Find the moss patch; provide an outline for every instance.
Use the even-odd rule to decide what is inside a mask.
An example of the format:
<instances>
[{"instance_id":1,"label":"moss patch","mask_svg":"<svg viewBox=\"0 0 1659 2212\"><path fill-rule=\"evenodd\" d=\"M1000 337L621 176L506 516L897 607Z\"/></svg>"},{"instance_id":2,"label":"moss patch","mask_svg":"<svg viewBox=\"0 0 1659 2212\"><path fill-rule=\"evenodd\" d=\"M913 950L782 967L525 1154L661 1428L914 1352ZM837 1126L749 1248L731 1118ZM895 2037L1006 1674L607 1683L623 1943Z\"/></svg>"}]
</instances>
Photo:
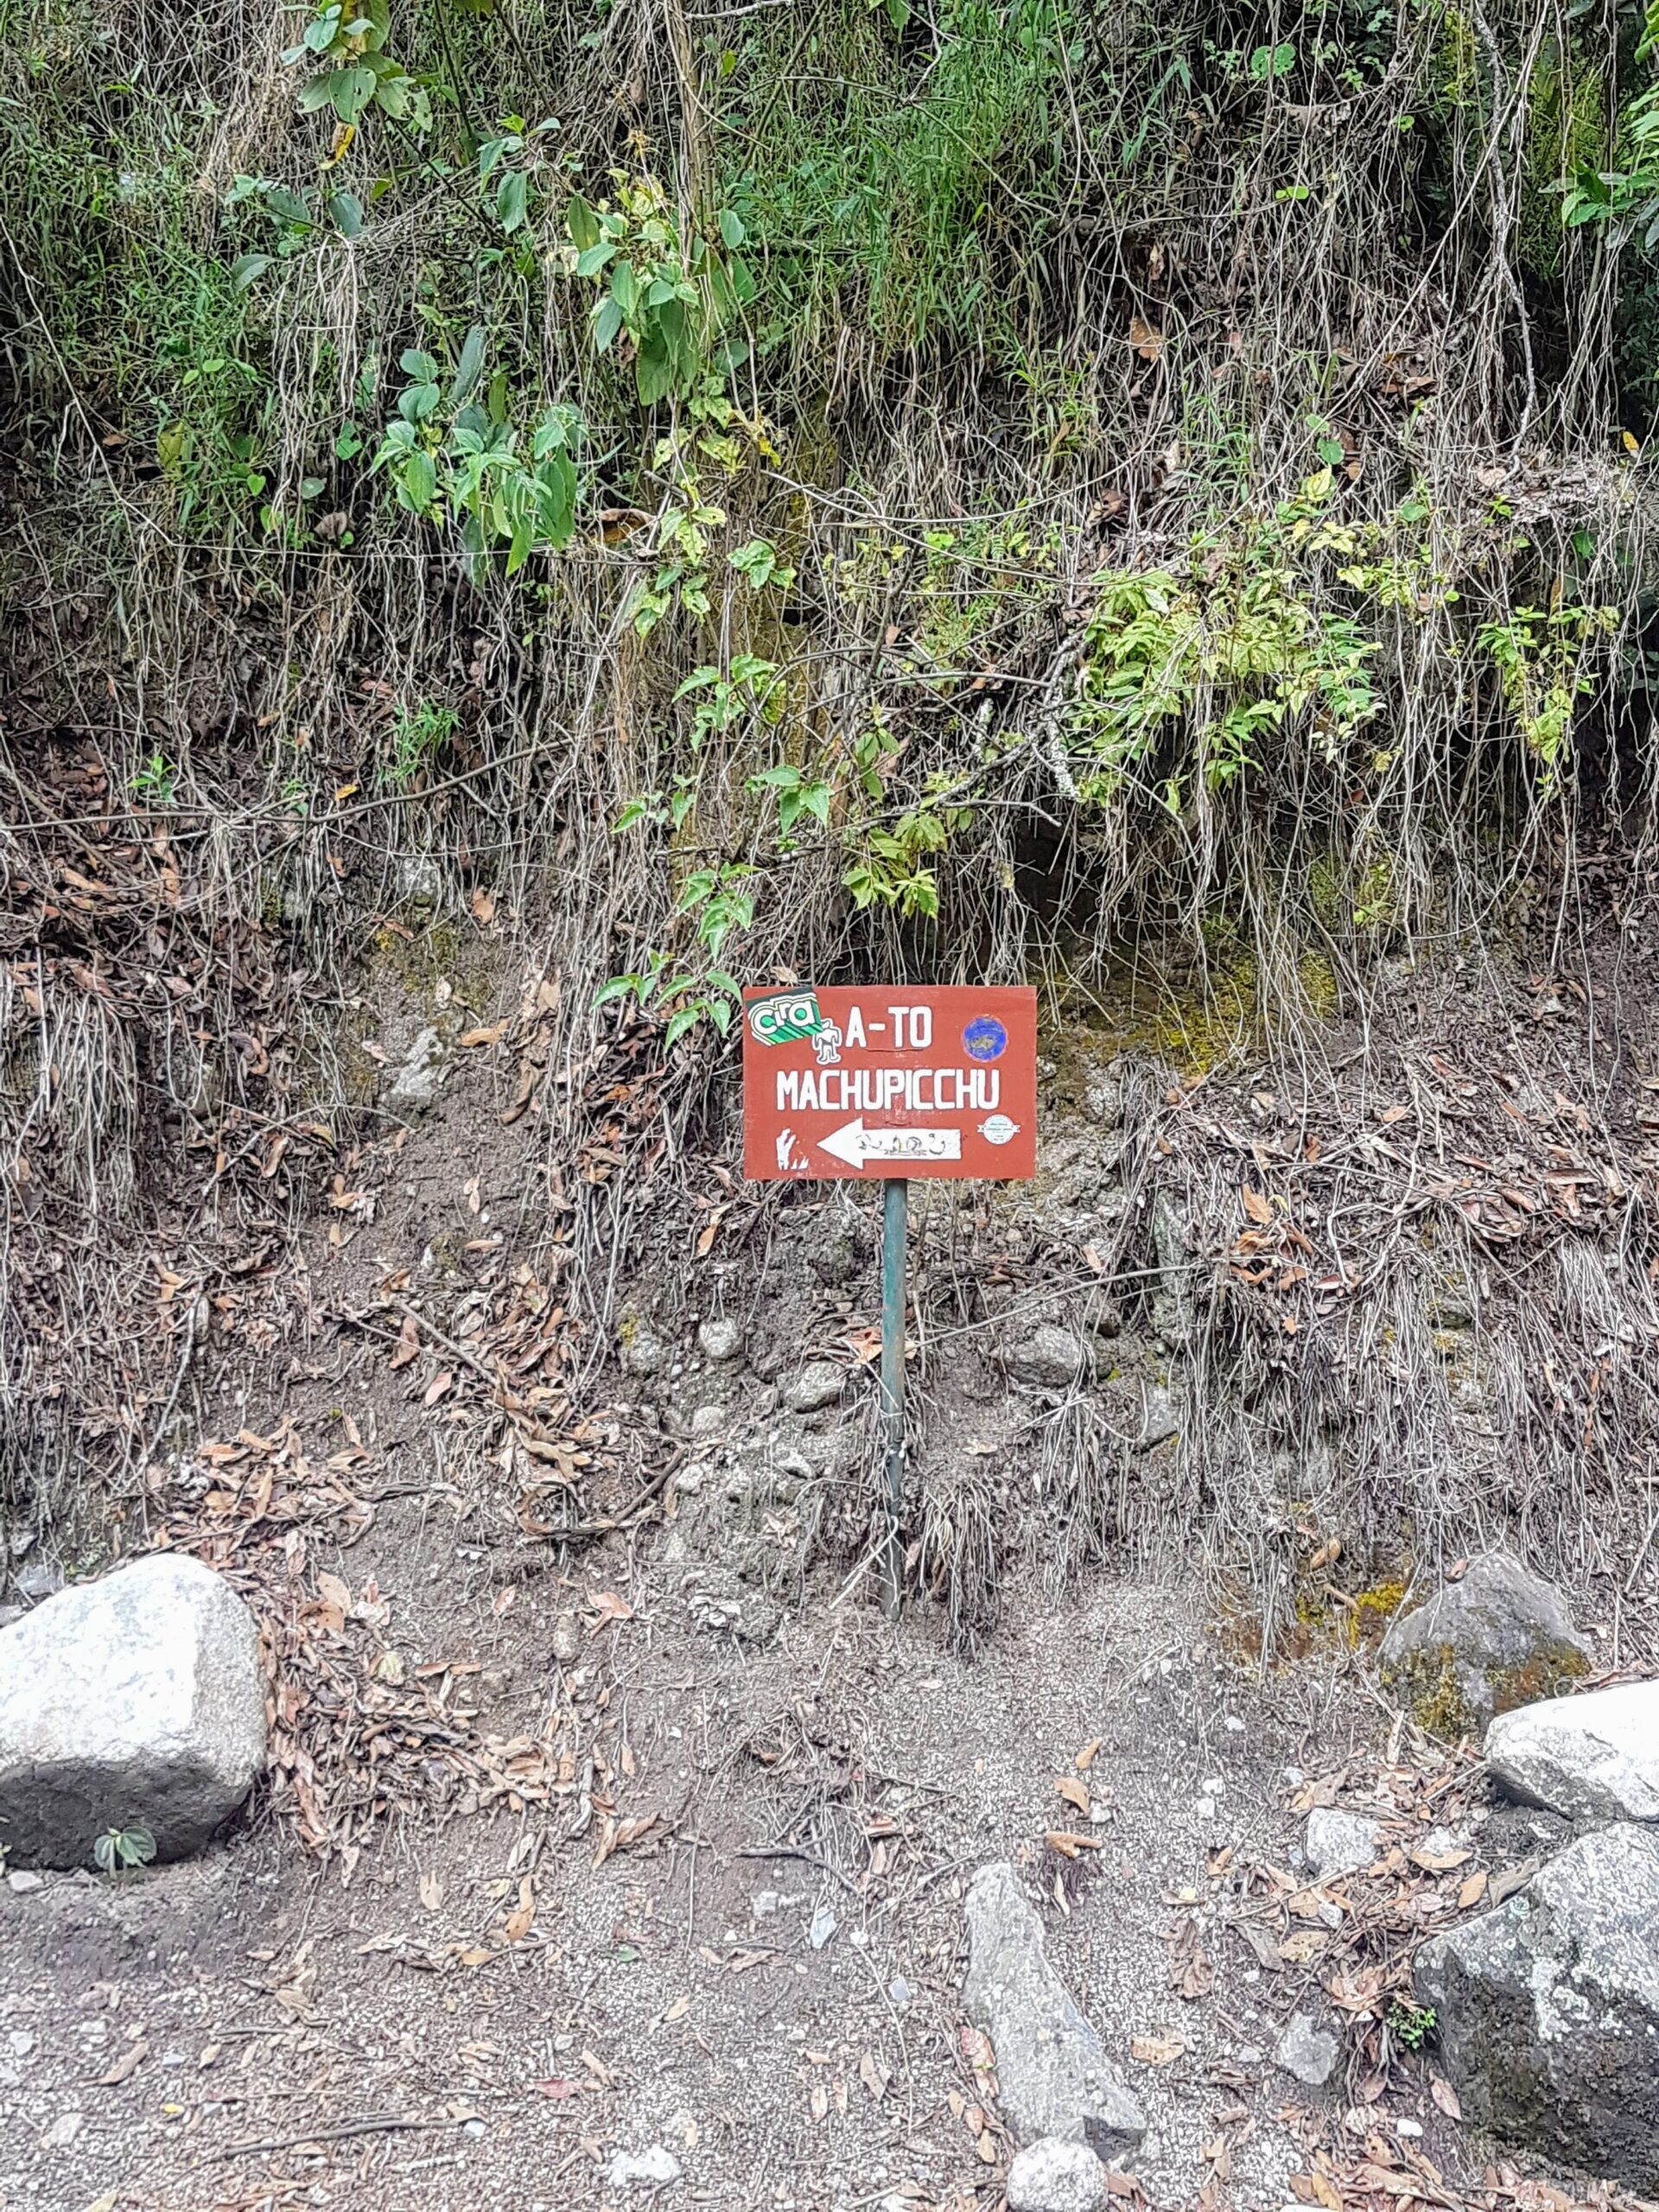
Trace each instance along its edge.
<instances>
[{"instance_id":1,"label":"moss patch","mask_svg":"<svg viewBox=\"0 0 1659 2212\"><path fill-rule=\"evenodd\" d=\"M1410 1651L1384 1672L1384 1681L1424 1731L1447 1742L1479 1732L1489 1717L1557 1695L1587 1672L1588 1662L1570 1644L1546 1644L1520 1666L1477 1669L1448 1643ZM1465 1679L1478 1673L1485 1685L1491 1704L1478 1711L1471 1701Z\"/></svg>"}]
</instances>

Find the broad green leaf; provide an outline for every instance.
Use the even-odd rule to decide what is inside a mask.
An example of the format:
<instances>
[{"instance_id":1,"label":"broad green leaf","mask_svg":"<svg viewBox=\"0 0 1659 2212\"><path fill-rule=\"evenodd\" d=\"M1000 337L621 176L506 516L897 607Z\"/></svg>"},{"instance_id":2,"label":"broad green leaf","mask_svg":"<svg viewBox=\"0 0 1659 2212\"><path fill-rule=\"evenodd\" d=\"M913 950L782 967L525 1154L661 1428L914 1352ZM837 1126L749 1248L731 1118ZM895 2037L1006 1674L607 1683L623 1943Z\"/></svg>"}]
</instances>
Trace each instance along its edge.
<instances>
[{"instance_id":1,"label":"broad green leaf","mask_svg":"<svg viewBox=\"0 0 1659 2212\"><path fill-rule=\"evenodd\" d=\"M486 333L481 326L474 325L469 330L461 349L450 392L451 405L460 406L470 397L481 373L486 347Z\"/></svg>"},{"instance_id":2,"label":"broad green leaf","mask_svg":"<svg viewBox=\"0 0 1659 2212\"><path fill-rule=\"evenodd\" d=\"M510 235L525 223L528 200L528 178L522 170L510 170L503 177L498 191L496 202L497 213L504 231Z\"/></svg>"},{"instance_id":3,"label":"broad green leaf","mask_svg":"<svg viewBox=\"0 0 1659 2212\"><path fill-rule=\"evenodd\" d=\"M598 305L594 320L594 338L596 350L602 353L608 350L622 326L622 312L613 297L607 296Z\"/></svg>"}]
</instances>

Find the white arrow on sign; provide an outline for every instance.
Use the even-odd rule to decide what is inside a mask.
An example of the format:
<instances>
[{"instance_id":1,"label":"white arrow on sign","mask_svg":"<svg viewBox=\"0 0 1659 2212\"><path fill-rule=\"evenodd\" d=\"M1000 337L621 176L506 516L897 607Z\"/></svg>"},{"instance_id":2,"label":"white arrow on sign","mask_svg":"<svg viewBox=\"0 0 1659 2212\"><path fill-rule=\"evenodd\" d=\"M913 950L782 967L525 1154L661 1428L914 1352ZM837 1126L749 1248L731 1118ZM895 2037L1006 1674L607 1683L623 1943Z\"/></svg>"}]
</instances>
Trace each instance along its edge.
<instances>
[{"instance_id":1,"label":"white arrow on sign","mask_svg":"<svg viewBox=\"0 0 1659 2212\"><path fill-rule=\"evenodd\" d=\"M961 1132L956 1128L892 1128L867 1129L861 1117L855 1119L817 1142L822 1149L861 1172L867 1160L956 1160L961 1158Z\"/></svg>"}]
</instances>

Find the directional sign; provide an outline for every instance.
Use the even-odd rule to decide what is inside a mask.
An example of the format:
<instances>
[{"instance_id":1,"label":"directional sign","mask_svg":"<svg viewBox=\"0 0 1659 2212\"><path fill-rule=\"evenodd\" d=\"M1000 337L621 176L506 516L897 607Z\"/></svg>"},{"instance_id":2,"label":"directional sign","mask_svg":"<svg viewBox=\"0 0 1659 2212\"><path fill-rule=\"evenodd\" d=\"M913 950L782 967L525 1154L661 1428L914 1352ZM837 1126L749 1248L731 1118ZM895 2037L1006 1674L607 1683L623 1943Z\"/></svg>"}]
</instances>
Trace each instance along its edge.
<instances>
[{"instance_id":1,"label":"directional sign","mask_svg":"<svg viewBox=\"0 0 1659 2212\"><path fill-rule=\"evenodd\" d=\"M746 991L743 1050L745 1175L755 1180L919 1179L1025 1179L1035 1174L1036 995L1031 988L875 987Z\"/></svg>"}]
</instances>

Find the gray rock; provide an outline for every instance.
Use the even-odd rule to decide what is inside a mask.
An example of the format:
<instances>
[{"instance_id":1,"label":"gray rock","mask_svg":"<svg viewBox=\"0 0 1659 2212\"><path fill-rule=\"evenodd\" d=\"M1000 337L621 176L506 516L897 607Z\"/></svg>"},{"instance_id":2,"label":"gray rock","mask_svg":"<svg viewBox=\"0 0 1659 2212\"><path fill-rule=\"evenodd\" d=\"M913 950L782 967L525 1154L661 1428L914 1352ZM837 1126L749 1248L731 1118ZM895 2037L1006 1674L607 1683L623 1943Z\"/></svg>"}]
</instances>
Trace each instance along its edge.
<instances>
[{"instance_id":1,"label":"gray rock","mask_svg":"<svg viewBox=\"0 0 1659 2212\"><path fill-rule=\"evenodd\" d=\"M442 1087L449 1061L449 1047L441 1030L429 1025L417 1033L402 1063L392 1071L385 1094L386 1107L394 1114L410 1120L432 1109Z\"/></svg>"},{"instance_id":2,"label":"gray rock","mask_svg":"<svg viewBox=\"0 0 1659 2212\"><path fill-rule=\"evenodd\" d=\"M1141 1446L1148 1449L1178 1436L1180 1426L1171 1392L1162 1384L1154 1384L1145 1392L1141 1433L1136 1440Z\"/></svg>"},{"instance_id":3,"label":"gray rock","mask_svg":"<svg viewBox=\"0 0 1659 2212\"><path fill-rule=\"evenodd\" d=\"M400 857L397 866L398 889L402 897L412 904L429 906L435 906L442 897L443 887L442 872L437 861L431 854L407 854Z\"/></svg>"},{"instance_id":4,"label":"gray rock","mask_svg":"<svg viewBox=\"0 0 1659 2212\"><path fill-rule=\"evenodd\" d=\"M702 1405L693 1410L690 1425L690 1436L694 1441L709 1441L723 1437L728 1427L728 1417L726 1408L717 1405Z\"/></svg>"},{"instance_id":5,"label":"gray rock","mask_svg":"<svg viewBox=\"0 0 1659 2212\"><path fill-rule=\"evenodd\" d=\"M1589 1670L1591 1649L1575 1628L1557 1591L1500 1550L1471 1560L1462 1579L1411 1611L1395 1617L1379 1649L1379 1667L1384 1681L1430 1732L1446 1738L1479 1730L1496 1714L1554 1694Z\"/></svg>"},{"instance_id":6,"label":"gray rock","mask_svg":"<svg viewBox=\"0 0 1659 2212\"><path fill-rule=\"evenodd\" d=\"M635 1315L626 1319L621 1333L621 1365L628 1374L643 1378L659 1374L670 1363L670 1349L659 1336Z\"/></svg>"},{"instance_id":7,"label":"gray rock","mask_svg":"<svg viewBox=\"0 0 1659 2212\"><path fill-rule=\"evenodd\" d=\"M1491 1773L1510 1796L1575 1820L1659 1821L1659 1681L1648 1681L1525 1707L1498 1716L1489 1729L1485 1750Z\"/></svg>"},{"instance_id":8,"label":"gray rock","mask_svg":"<svg viewBox=\"0 0 1659 2212\"><path fill-rule=\"evenodd\" d=\"M228 1582L190 1556L156 1553L54 1596L0 1635L0 1833L14 1859L57 1867L88 1864L96 1836L113 1826L141 1824L153 1834L161 1859L195 1852L245 1800L267 1755L264 1688L255 1622Z\"/></svg>"},{"instance_id":9,"label":"gray rock","mask_svg":"<svg viewBox=\"0 0 1659 2212\"><path fill-rule=\"evenodd\" d=\"M1004 1352L1003 1362L1010 1376L1020 1381L1045 1388L1065 1389L1087 1374L1091 1357L1084 1341L1071 1331L1054 1322L1042 1322L1015 1340Z\"/></svg>"},{"instance_id":10,"label":"gray rock","mask_svg":"<svg viewBox=\"0 0 1659 2212\"><path fill-rule=\"evenodd\" d=\"M618 2150L610 2159L606 2173L607 2185L614 2188L643 2188L659 2189L679 2180L682 2171L678 2160L663 2145L653 2145L642 2153L629 2153Z\"/></svg>"},{"instance_id":11,"label":"gray rock","mask_svg":"<svg viewBox=\"0 0 1659 2212\"><path fill-rule=\"evenodd\" d=\"M1303 1847L1308 1868L1316 1879L1325 1879L1370 1866L1379 1853L1380 1826L1376 1820L1351 1812L1321 1807L1308 1815Z\"/></svg>"},{"instance_id":12,"label":"gray rock","mask_svg":"<svg viewBox=\"0 0 1659 2212\"><path fill-rule=\"evenodd\" d=\"M810 1413L838 1402L846 1380L846 1370L830 1361L814 1361L804 1367L789 1384L785 1395L786 1406L796 1413Z\"/></svg>"},{"instance_id":13,"label":"gray rock","mask_svg":"<svg viewBox=\"0 0 1659 2212\"><path fill-rule=\"evenodd\" d=\"M744 1340L742 1328L735 1320L721 1317L712 1317L702 1320L698 1330L698 1345L706 1358L716 1362L726 1362L737 1358L743 1351Z\"/></svg>"},{"instance_id":14,"label":"gray rock","mask_svg":"<svg viewBox=\"0 0 1659 2212\"><path fill-rule=\"evenodd\" d=\"M37 1604L55 1594L64 1587L65 1577L57 1562L36 1557L29 1560L16 1571L13 1579L17 1593L29 1605Z\"/></svg>"},{"instance_id":15,"label":"gray rock","mask_svg":"<svg viewBox=\"0 0 1659 2212\"><path fill-rule=\"evenodd\" d=\"M1087 2144L1046 2137L1016 2152L1011 2162L1007 2180L1007 2212L1098 2212L1109 2199L1105 2169Z\"/></svg>"},{"instance_id":16,"label":"gray rock","mask_svg":"<svg viewBox=\"0 0 1659 2212\"><path fill-rule=\"evenodd\" d=\"M563 1610L556 1615L551 1633L550 1645L552 1656L560 1665L572 1665L581 1658L582 1639L579 1618L575 1610Z\"/></svg>"},{"instance_id":17,"label":"gray rock","mask_svg":"<svg viewBox=\"0 0 1659 2212\"><path fill-rule=\"evenodd\" d=\"M1334 2070L1340 2046L1335 2035L1318 2026L1310 2015L1299 2012L1291 2015L1274 2051L1276 2064L1309 2087L1324 2087Z\"/></svg>"},{"instance_id":18,"label":"gray rock","mask_svg":"<svg viewBox=\"0 0 1659 2212\"><path fill-rule=\"evenodd\" d=\"M965 1907L969 1955L963 1990L964 2010L993 2044L1004 2113L1017 2140L1028 2144L1050 2137L1085 2144L1104 2162L1120 2164L1141 2144L1147 2125L1140 2107L1110 2062L1099 2038L1046 1958L1041 1920L1021 1892L1012 1866L998 1861L980 1868L970 1885Z\"/></svg>"},{"instance_id":19,"label":"gray rock","mask_svg":"<svg viewBox=\"0 0 1659 2212\"><path fill-rule=\"evenodd\" d=\"M1158 1274L1150 1308L1155 1334L1173 1346L1184 1346L1193 1335L1195 1322L1186 1225L1179 1211L1166 1192L1155 1193L1149 1211L1148 1225Z\"/></svg>"},{"instance_id":20,"label":"gray rock","mask_svg":"<svg viewBox=\"0 0 1659 2212\"><path fill-rule=\"evenodd\" d=\"M1441 2062L1460 2097L1466 2119L1553 2161L1563 2158L1650 2195L1659 2184L1659 1831L1621 1824L1581 1838L1492 1911L1430 1940L1418 1952L1414 1977L1419 2002L1435 2010Z\"/></svg>"}]
</instances>

